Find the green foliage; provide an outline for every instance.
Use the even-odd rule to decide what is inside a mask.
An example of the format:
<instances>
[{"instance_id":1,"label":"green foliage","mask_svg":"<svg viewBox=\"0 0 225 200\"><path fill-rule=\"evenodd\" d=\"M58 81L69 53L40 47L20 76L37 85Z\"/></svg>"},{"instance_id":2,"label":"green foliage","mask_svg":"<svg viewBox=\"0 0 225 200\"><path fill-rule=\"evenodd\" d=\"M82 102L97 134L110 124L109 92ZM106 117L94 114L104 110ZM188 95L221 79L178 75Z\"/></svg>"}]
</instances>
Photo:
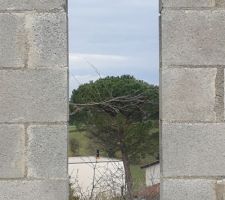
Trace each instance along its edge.
<instances>
[{"instance_id":1,"label":"green foliage","mask_svg":"<svg viewBox=\"0 0 225 200\"><path fill-rule=\"evenodd\" d=\"M69 187L69 200L80 200L80 198L75 195L75 191L72 187L72 184L70 182Z\"/></svg>"},{"instance_id":2,"label":"green foliage","mask_svg":"<svg viewBox=\"0 0 225 200\"><path fill-rule=\"evenodd\" d=\"M71 98L71 104L70 111L75 113L70 119L70 124L74 124L78 127L85 128L90 134L90 138L101 146L110 156L114 156L121 149L122 145L128 155L131 162L136 162L142 159L142 158L156 150L158 145L158 131L150 132L153 128L157 127L155 123L158 119L159 107L159 97L158 86L150 85L148 83L138 80L137 81L134 77L127 75L119 77L107 77L87 84L81 85L78 89L73 91ZM113 101L109 101L112 99L116 99ZM121 97L126 97L122 99Z\"/></svg>"},{"instance_id":3,"label":"green foliage","mask_svg":"<svg viewBox=\"0 0 225 200\"><path fill-rule=\"evenodd\" d=\"M143 81L137 80L133 77L128 75L126 75L119 77L107 77L103 79L100 79L95 82L91 82L87 84L81 85L78 89L73 91L71 98L71 103L83 104L87 104L95 102L102 102L107 101L111 99L123 96L127 96L132 97L139 95L141 95L150 101L147 104L139 103L138 106L133 104L134 101L129 102L127 101L119 101L113 102L112 106L119 107L123 107L123 109L120 109L119 112L128 118L138 120L136 119L142 120L149 117L152 119L158 119L159 108L158 110L159 101L158 86L149 85L149 84ZM81 121L82 122L86 120L88 114L91 114L87 112L80 112L76 121L77 122ZM109 114L114 115L116 114L112 111L105 107L105 105L101 105L97 108L105 109L104 111ZM86 107L82 110L90 111L91 107ZM74 118L71 118L71 123L75 122ZM78 111L82 108L76 108Z\"/></svg>"}]
</instances>

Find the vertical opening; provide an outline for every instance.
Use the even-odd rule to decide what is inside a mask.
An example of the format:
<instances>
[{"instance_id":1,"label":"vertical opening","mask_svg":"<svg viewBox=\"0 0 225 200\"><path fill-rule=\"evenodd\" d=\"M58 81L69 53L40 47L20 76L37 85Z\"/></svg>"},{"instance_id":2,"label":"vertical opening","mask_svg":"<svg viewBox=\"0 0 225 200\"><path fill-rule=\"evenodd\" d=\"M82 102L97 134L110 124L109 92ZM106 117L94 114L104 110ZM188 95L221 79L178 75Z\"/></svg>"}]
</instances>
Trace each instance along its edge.
<instances>
[{"instance_id":1,"label":"vertical opening","mask_svg":"<svg viewBox=\"0 0 225 200\"><path fill-rule=\"evenodd\" d=\"M69 40L70 50L69 54L70 62L70 129L69 152L69 172L71 184L71 200L107 199L111 200L124 199L130 200L137 199L159 199L159 122L159 90L158 86L159 78L159 55L158 0L123 0L119 1L111 0L69 0Z\"/></svg>"}]
</instances>

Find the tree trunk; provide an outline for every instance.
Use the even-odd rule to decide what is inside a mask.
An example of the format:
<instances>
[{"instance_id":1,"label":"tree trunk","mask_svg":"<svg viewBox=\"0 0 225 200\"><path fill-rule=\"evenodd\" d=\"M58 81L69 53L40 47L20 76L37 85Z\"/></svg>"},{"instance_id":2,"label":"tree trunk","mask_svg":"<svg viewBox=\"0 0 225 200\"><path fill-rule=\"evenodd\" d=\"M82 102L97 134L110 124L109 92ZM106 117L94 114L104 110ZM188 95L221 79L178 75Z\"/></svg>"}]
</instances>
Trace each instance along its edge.
<instances>
[{"instance_id":1,"label":"tree trunk","mask_svg":"<svg viewBox=\"0 0 225 200\"><path fill-rule=\"evenodd\" d=\"M133 200L133 181L131 173L130 165L128 155L126 151L126 149L124 145L125 144L121 144L121 148L122 158L123 163L125 172L125 178L127 190L127 200Z\"/></svg>"}]
</instances>

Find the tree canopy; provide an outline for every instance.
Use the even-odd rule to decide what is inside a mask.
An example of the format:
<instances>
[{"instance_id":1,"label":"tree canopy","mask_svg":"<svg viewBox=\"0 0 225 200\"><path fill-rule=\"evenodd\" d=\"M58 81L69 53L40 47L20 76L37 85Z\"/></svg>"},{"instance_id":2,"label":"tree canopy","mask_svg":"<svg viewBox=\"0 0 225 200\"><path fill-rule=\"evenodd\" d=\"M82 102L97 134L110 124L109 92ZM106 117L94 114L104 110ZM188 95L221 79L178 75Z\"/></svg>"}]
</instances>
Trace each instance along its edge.
<instances>
[{"instance_id":1,"label":"tree canopy","mask_svg":"<svg viewBox=\"0 0 225 200\"><path fill-rule=\"evenodd\" d=\"M139 151L144 156L143 152L148 153L157 149L157 147L152 150L149 146L150 137L157 138L157 132L152 131L150 135L150 129L154 127L154 120L159 120L159 95L158 86L150 85L143 81L135 79L133 76L125 75L120 77L108 77L100 79L99 80L82 85L77 89L72 92L70 109L73 114L70 119L70 123L80 127L85 127L91 134L94 139L101 142L107 152L113 155L118 149L118 137L117 133L119 129L126 128L126 137L127 149L130 149L129 156L130 154L134 160ZM109 143L108 138L112 138ZM157 143L155 139L153 144Z\"/></svg>"},{"instance_id":2,"label":"tree canopy","mask_svg":"<svg viewBox=\"0 0 225 200\"><path fill-rule=\"evenodd\" d=\"M76 90L73 90L70 102L74 103L77 109L89 110L89 111L94 109L95 113L101 109L106 113L112 116L114 116L119 113L131 120L137 121L141 121L151 119L157 120L159 113L158 103L159 101L158 86L150 85L142 80L136 80L133 76L126 75L119 77L108 77L97 80L97 81L82 85ZM79 117L75 121L72 116L71 121L73 123L78 123L81 116L79 112ZM88 119L86 117L79 122L84 122Z\"/></svg>"}]
</instances>

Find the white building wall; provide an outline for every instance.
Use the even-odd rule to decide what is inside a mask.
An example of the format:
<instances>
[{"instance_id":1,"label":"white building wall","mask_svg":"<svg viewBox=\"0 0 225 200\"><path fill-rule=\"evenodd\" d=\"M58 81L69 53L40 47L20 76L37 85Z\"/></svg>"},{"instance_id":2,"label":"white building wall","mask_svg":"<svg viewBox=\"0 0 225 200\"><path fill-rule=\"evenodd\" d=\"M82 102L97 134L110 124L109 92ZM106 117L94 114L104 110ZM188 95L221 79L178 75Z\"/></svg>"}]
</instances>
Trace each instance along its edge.
<instances>
[{"instance_id":1,"label":"white building wall","mask_svg":"<svg viewBox=\"0 0 225 200\"><path fill-rule=\"evenodd\" d=\"M114 196L121 195L121 187L124 187L125 183L125 175L124 171L123 162L119 160L114 159L104 158L97 159L97 161L95 157L70 157L69 160L69 174L72 185L78 195L83 195L90 198L92 192L93 190L93 195L97 195L101 193L101 194Z\"/></svg>"},{"instance_id":2,"label":"white building wall","mask_svg":"<svg viewBox=\"0 0 225 200\"><path fill-rule=\"evenodd\" d=\"M160 183L160 164L156 164L156 165L151 166L145 169L146 171L146 186L150 186Z\"/></svg>"}]
</instances>

